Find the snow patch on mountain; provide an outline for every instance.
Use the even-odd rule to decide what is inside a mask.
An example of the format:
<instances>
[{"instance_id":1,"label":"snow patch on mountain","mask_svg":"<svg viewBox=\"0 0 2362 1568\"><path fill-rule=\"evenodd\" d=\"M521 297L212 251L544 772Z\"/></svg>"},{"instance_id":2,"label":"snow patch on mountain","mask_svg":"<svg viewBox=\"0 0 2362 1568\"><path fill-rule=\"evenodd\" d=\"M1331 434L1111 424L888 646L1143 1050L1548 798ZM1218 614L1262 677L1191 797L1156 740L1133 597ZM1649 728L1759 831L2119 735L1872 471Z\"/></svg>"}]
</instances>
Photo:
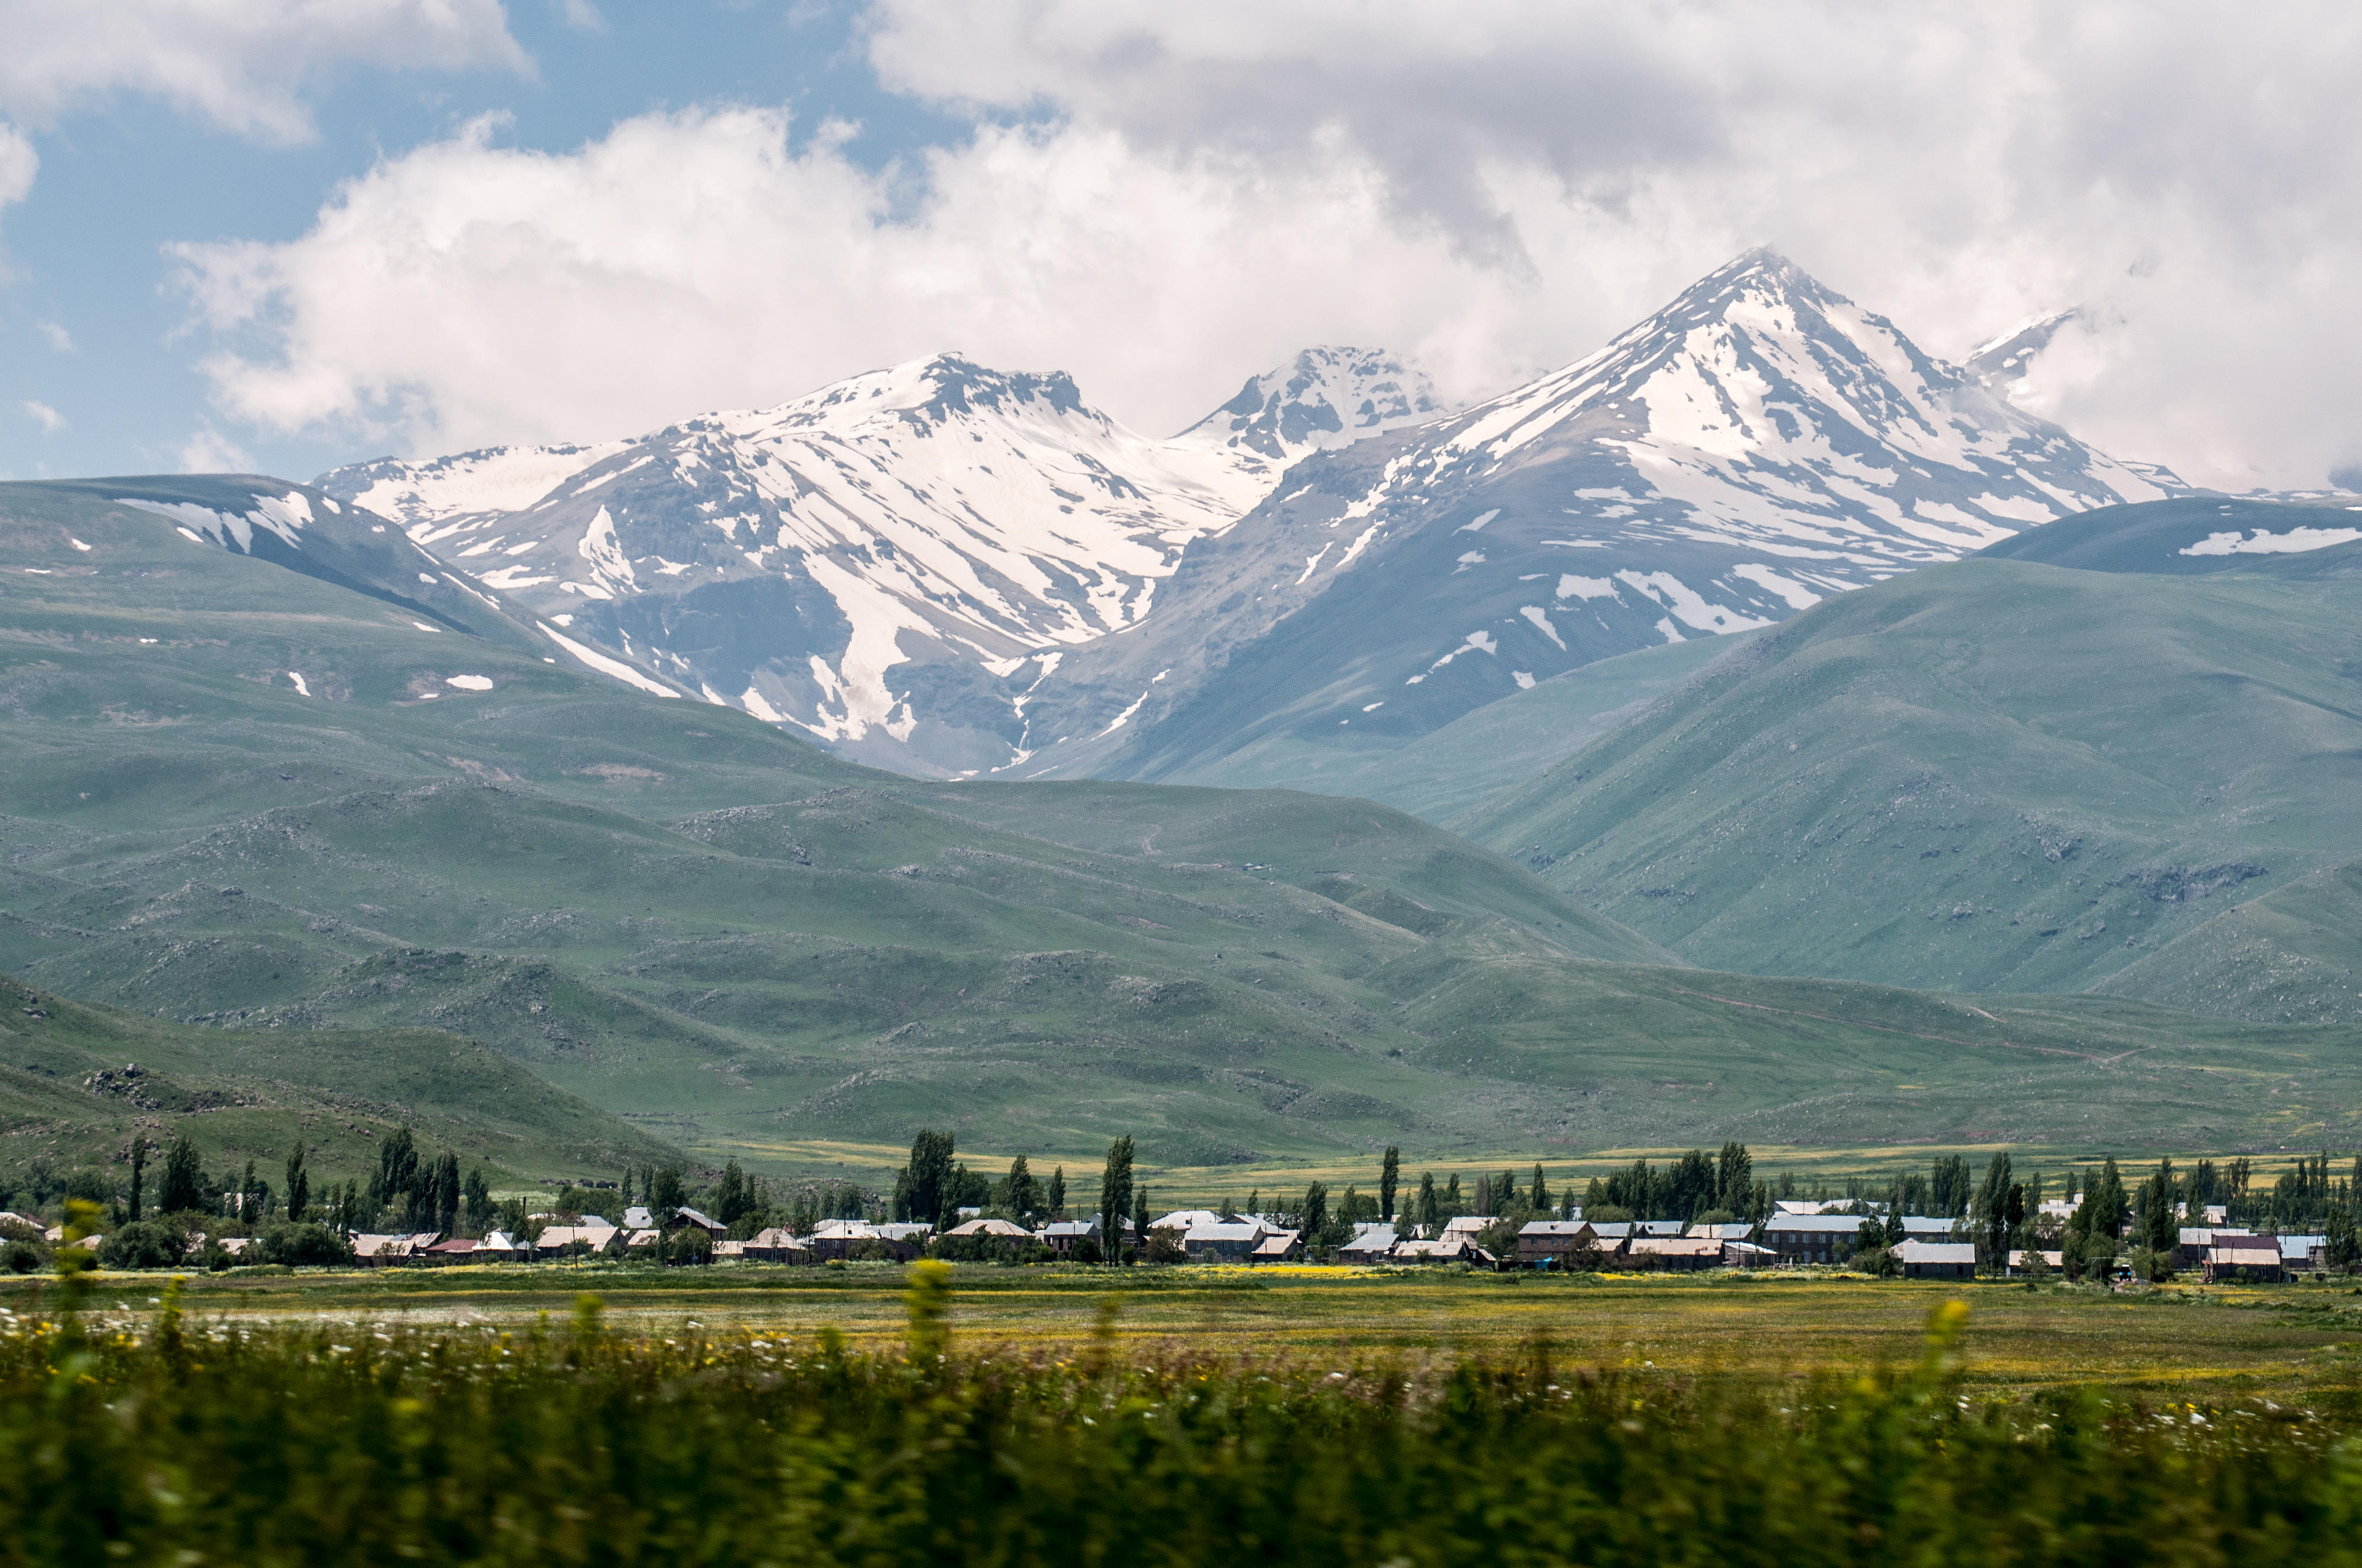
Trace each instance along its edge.
<instances>
[{"instance_id":1,"label":"snow patch on mountain","mask_svg":"<svg viewBox=\"0 0 2362 1568\"><path fill-rule=\"evenodd\" d=\"M899 767L953 772L1005 765L1028 750L1022 665L1040 655L1140 627L1188 545L1226 530L1270 491L1293 458L1438 411L1426 378L1397 358L1370 350L1321 348L1253 381L1223 411L1168 441L1144 437L1086 404L1067 376L1000 372L947 354L863 374L773 408L710 414L635 439L595 447L503 447L409 464L390 458L324 475L320 488L403 526L414 542L575 635L575 646L601 646L754 713Z\"/></svg>"},{"instance_id":2,"label":"snow patch on mountain","mask_svg":"<svg viewBox=\"0 0 2362 1568\"><path fill-rule=\"evenodd\" d=\"M150 513L209 536L215 544L251 555L256 528L266 529L292 547L301 547L300 531L314 521L309 500L301 491L290 491L284 497L254 494L252 510L242 512L218 510L190 502L163 502L120 497L113 498L114 503Z\"/></svg>"}]
</instances>

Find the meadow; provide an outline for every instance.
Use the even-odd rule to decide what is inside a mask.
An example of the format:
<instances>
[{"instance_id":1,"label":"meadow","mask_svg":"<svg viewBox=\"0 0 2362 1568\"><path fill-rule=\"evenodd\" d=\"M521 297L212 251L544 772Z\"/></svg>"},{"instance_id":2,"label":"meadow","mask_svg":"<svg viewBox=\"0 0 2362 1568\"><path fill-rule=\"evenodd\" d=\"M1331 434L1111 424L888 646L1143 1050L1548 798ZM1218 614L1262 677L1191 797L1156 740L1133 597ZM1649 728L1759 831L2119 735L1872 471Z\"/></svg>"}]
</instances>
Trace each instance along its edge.
<instances>
[{"instance_id":1,"label":"meadow","mask_svg":"<svg viewBox=\"0 0 2362 1568\"><path fill-rule=\"evenodd\" d=\"M1591 1282L1180 1271L1041 1273L926 1265L663 1277L613 1268L226 1278L187 1286L103 1277L69 1315L18 1286L0 1323L0 1562L460 1563L1356 1562L2337 1562L2356 1556L2362 1483L2350 1441L2362 1314L2327 1288L2114 1297L2000 1286L1948 1290L1853 1280Z\"/></svg>"},{"instance_id":2,"label":"meadow","mask_svg":"<svg viewBox=\"0 0 2362 1568\"><path fill-rule=\"evenodd\" d=\"M1949 1300L1969 1302L1959 1375L1971 1386L2016 1394L2080 1386L2180 1399L2345 1399L2362 1384L2362 1294L2351 1283L2254 1286L2182 1283L2114 1293L2053 1283L1880 1280L1809 1269L1686 1275L1475 1274L1305 1266L1122 1269L949 1264L946 1330L966 1352L993 1356L1072 1358L1113 1342L1136 1360L1196 1354L1343 1366L1377 1357L1424 1366L1514 1353L1540 1339L1565 1364L1603 1375L1738 1377L1776 1382L1830 1369L1859 1374L1915 1360L1929 1312ZM609 1324L645 1336L748 1331L809 1345L825 1333L860 1351L889 1352L906 1335L908 1271L898 1265L658 1267L599 1262L351 1272L245 1270L187 1280L181 1309L192 1321L240 1330L329 1325L366 1331L491 1329L514 1332L568 1319L584 1295L596 1297ZM161 1309L163 1275L94 1275L92 1310L136 1333ZM39 1280L0 1282L0 1305L28 1318L55 1301L55 1286Z\"/></svg>"}]
</instances>

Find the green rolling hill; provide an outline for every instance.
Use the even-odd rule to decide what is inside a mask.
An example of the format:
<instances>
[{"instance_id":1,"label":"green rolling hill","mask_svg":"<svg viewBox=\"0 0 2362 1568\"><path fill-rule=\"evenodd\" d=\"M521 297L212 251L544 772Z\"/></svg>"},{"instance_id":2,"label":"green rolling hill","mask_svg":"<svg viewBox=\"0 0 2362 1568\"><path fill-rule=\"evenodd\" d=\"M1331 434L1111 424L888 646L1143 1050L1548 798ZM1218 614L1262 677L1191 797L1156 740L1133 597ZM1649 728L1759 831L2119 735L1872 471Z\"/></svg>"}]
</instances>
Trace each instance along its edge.
<instances>
[{"instance_id":1,"label":"green rolling hill","mask_svg":"<svg viewBox=\"0 0 2362 1568\"><path fill-rule=\"evenodd\" d=\"M1814 974L1966 990L2084 990L2140 965L2232 906L2362 855L2362 544L2352 539L2300 553L2185 553L2207 541L2307 528L2362 533L2344 508L2175 501L2065 520L1981 557L1921 571L1819 605L1708 670L1632 722L1460 820L1469 836L1529 861L1552 884L1705 966L1760 973Z\"/></svg>"},{"instance_id":2,"label":"green rolling hill","mask_svg":"<svg viewBox=\"0 0 2362 1568\"><path fill-rule=\"evenodd\" d=\"M324 1032L203 1029L72 1001L0 977L0 1176L14 1187L37 1162L60 1171L123 1162L135 1133L160 1143L188 1132L211 1171L232 1174L251 1158L275 1187L293 1142L303 1140L316 1183L364 1176L376 1165L381 1139L407 1125L431 1152L448 1148L497 1182L613 1176L624 1165L678 1159L680 1152L556 1087L476 1041L419 1028Z\"/></svg>"},{"instance_id":3,"label":"green rolling hill","mask_svg":"<svg viewBox=\"0 0 2362 1568\"><path fill-rule=\"evenodd\" d=\"M116 504L107 485L0 487L0 966L50 993L172 1022L188 1039L320 1057L252 1075L335 1086L360 1041L480 1040L502 1068L711 1161L734 1153L782 1170L947 1125L967 1148L1086 1160L1123 1131L1157 1164L1357 1157L1385 1142L1429 1156L1703 1142L1985 1141L2185 1147L2327 1138L2346 1128L2362 1036L2348 1028L2226 1026L2125 999L1959 999L1840 981L1761 979L1683 968L1675 932L1642 936L1513 860L1381 804L1285 791L1094 783L922 782L850 765L734 711L635 689L588 669L468 580L445 578L434 617L404 604L392 567L345 566L349 583L184 536L169 517ZM1657 715L1752 678L1816 618L1808 614L1660 701ZM377 1078L353 1077L352 1093L405 1105ZM1960 569L2005 575L2049 569L1981 562Z\"/></svg>"}]
</instances>

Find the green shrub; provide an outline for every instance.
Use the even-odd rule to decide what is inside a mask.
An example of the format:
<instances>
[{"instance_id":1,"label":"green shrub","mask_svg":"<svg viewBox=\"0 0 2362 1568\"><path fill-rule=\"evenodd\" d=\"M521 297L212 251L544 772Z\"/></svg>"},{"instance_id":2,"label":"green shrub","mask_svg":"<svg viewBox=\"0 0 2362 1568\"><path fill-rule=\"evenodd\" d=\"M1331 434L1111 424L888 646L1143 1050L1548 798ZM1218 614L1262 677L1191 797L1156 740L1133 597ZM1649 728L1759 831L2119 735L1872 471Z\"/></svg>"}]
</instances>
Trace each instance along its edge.
<instances>
[{"instance_id":1,"label":"green shrub","mask_svg":"<svg viewBox=\"0 0 2362 1568\"><path fill-rule=\"evenodd\" d=\"M41 1267L44 1262L42 1249L39 1244L22 1240L12 1240L0 1246L0 1265L16 1274L29 1274Z\"/></svg>"},{"instance_id":2,"label":"green shrub","mask_svg":"<svg viewBox=\"0 0 2362 1568\"><path fill-rule=\"evenodd\" d=\"M180 1229L161 1221L145 1220L125 1224L101 1242L97 1257L105 1267L117 1269L146 1269L182 1266L184 1263L185 1238Z\"/></svg>"},{"instance_id":3,"label":"green shrub","mask_svg":"<svg viewBox=\"0 0 2362 1568\"><path fill-rule=\"evenodd\" d=\"M517 1332L316 1327L182 1331L173 1293L149 1334L67 1337L21 1320L0 1329L0 1566L109 1562L781 1564L1413 1563L2013 1564L2331 1563L2352 1560L2362 1524L2362 1470L2334 1423L2257 1401L2195 1412L2074 1389L2016 1404L1974 1399L1947 1363L1948 1318L1919 1369L1799 1381L1581 1373L1554 1366L1543 1344L1509 1360L1353 1361L1327 1351L1281 1360L1160 1352L1126 1363L1111 1333L1078 1361L962 1354L943 1273L918 1275L909 1353L849 1353L838 1341L669 1328L646 1339L604 1331L588 1303L571 1329Z\"/></svg>"},{"instance_id":4,"label":"green shrub","mask_svg":"<svg viewBox=\"0 0 2362 1568\"><path fill-rule=\"evenodd\" d=\"M264 1229L259 1239L259 1257L265 1263L295 1266L323 1266L351 1263L352 1252L340 1234L319 1223L283 1223Z\"/></svg>"}]
</instances>

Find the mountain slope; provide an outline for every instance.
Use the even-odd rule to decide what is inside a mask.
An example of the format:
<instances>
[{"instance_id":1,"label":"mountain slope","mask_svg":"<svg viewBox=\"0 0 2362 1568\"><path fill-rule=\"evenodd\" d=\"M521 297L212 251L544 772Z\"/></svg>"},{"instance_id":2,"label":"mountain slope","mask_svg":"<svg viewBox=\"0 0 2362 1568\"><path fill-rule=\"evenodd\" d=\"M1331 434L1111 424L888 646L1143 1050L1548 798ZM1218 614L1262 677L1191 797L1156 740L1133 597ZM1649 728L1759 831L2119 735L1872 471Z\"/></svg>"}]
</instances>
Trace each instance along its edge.
<instances>
[{"instance_id":1,"label":"mountain slope","mask_svg":"<svg viewBox=\"0 0 2362 1568\"><path fill-rule=\"evenodd\" d=\"M1412 737L1540 679L1634 648L1766 625L1837 593L1948 559L2074 511L2163 496L2159 483L2013 407L1971 375L1926 356L1896 329L1765 250L1742 256L1590 358L1462 413L1306 460L1240 525L1192 546L1143 632L1077 651L1043 682L1032 706L1039 753L1020 774L1176 778L1275 734L1317 744L1344 729Z\"/></svg>"},{"instance_id":2,"label":"mountain slope","mask_svg":"<svg viewBox=\"0 0 2362 1568\"><path fill-rule=\"evenodd\" d=\"M385 460L323 475L324 491L406 527L413 539L579 639L771 722L794 723L844 753L922 774L1000 768L1029 749L1028 693L1069 649L1140 626L1187 545L1231 526L1297 457L1436 412L1423 378L1398 360L1365 350L1322 348L1250 383L1225 408L1171 441L1142 437L1087 405L1065 375L1003 374L950 354L853 378L776 408L702 416L630 441L594 447L495 450L414 464Z\"/></svg>"},{"instance_id":3,"label":"mountain slope","mask_svg":"<svg viewBox=\"0 0 2362 1568\"><path fill-rule=\"evenodd\" d=\"M2362 861L2355 861L2299 879L2220 913L2101 982L2100 990L2150 1000L2207 1015L2263 1022L2354 1025L2362 1022Z\"/></svg>"},{"instance_id":4,"label":"mountain slope","mask_svg":"<svg viewBox=\"0 0 2362 1568\"><path fill-rule=\"evenodd\" d=\"M1158 1163L1354 1157L1395 1142L1424 1157L1705 1142L2017 1141L2181 1148L2352 1137L2362 1040L2356 1031L2221 1024L2115 998L1958 999L1836 981L1765 980L1693 970L1495 854L1370 803L1296 794L1098 783L921 782L857 767L729 708L657 697L486 637L423 629L380 600L234 550L192 545L155 513L48 486L0 486L0 966L53 993L215 1028L171 1032L223 1077L313 1086L262 1093L246 1143L262 1158L298 1112L337 1124L340 1149L359 1149L400 1101L460 1129L469 1099L539 1090L485 1076L512 1066L704 1158L836 1173L928 1125L955 1130L965 1149L1083 1163L1126 1132ZM458 1035L482 1042L433 1100L398 1086ZM5 1077L44 1117L83 1089ZM126 1055L199 1094L199 1068ZM517 1170L582 1173L485 1144ZM90 1148L125 1131L108 1121L83 1126ZM427 1027L434 1036L317 1033Z\"/></svg>"},{"instance_id":5,"label":"mountain slope","mask_svg":"<svg viewBox=\"0 0 2362 1568\"><path fill-rule=\"evenodd\" d=\"M1706 966L1978 989L2072 990L2105 981L2226 906L2362 855L2362 822L2353 814L2362 731L2362 543L2335 543L2299 554L2188 555L2223 536L2335 536L2346 514L2332 508L2173 502L2063 522L2008 547L2081 558L2206 563L2202 576L2086 569L1988 557L1936 568L1820 605L1465 821L1470 836L1529 860L1551 881Z\"/></svg>"},{"instance_id":6,"label":"mountain slope","mask_svg":"<svg viewBox=\"0 0 2362 1568\"><path fill-rule=\"evenodd\" d=\"M161 1143L187 1132L210 1166L226 1178L251 1158L274 1183L295 1139L305 1142L315 1184L367 1176L385 1134L409 1125L430 1151L449 1147L468 1165L482 1163L494 1181L610 1177L624 1165L679 1158L679 1151L548 1083L478 1043L441 1032L410 1029L334 1032L204 1030L81 1003L0 977L0 1182L15 1187L37 1161L59 1170L121 1161L135 1132Z\"/></svg>"}]
</instances>

